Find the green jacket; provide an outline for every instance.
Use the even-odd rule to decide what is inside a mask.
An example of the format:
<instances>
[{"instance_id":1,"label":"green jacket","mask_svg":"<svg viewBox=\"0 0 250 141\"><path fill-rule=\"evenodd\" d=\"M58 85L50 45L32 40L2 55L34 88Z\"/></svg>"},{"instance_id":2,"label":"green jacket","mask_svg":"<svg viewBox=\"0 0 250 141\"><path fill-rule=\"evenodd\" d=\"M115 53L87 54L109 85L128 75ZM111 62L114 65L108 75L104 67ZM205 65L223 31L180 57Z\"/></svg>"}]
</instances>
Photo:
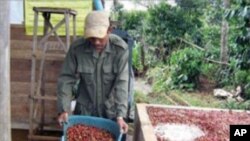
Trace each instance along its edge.
<instances>
[{"instance_id":1,"label":"green jacket","mask_svg":"<svg viewBox=\"0 0 250 141\"><path fill-rule=\"evenodd\" d=\"M58 81L57 91L58 101L58 109L60 113L65 111L70 113L71 100L75 98L78 103L76 107L76 113L86 115L96 116L108 118L122 117L126 117L127 110L128 96L128 80L129 76L128 69L128 48L126 43L119 37L110 33L108 43L106 47L100 55L95 50L88 41L82 38L74 42L71 46L66 56ZM78 80L80 80L78 86L77 93L75 96L73 93L73 88Z\"/></svg>"}]
</instances>

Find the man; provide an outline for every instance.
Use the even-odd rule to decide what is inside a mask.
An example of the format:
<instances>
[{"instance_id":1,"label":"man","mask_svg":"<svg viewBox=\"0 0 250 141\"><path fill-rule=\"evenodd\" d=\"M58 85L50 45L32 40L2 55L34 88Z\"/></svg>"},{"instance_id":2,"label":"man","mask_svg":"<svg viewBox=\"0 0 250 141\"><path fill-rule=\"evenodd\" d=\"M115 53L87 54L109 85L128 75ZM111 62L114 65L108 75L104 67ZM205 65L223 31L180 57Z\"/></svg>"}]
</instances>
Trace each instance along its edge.
<instances>
[{"instance_id":1,"label":"man","mask_svg":"<svg viewBox=\"0 0 250 141\"><path fill-rule=\"evenodd\" d=\"M128 125L124 120L127 112L128 94L128 48L126 43L118 36L111 34L111 29L108 14L103 11L93 11L88 14L85 20L84 38L79 39L72 44L65 58L61 73L58 80L58 109L59 111L58 122L66 122L70 111L71 99L76 98L76 106L73 114L96 116L116 120L123 132L126 133L128 129ZM73 88L78 80L79 80L78 88L75 96L73 94Z\"/></svg>"}]
</instances>

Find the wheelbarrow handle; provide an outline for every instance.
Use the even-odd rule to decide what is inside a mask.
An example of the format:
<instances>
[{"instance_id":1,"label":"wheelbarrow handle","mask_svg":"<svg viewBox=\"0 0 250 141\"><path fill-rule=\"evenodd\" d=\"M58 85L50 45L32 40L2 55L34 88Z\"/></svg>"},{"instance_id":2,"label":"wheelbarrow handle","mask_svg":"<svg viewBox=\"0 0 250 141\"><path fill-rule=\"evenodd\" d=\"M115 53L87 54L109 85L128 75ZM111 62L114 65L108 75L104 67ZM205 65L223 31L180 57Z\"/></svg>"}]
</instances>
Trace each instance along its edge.
<instances>
[{"instance_id":1,"label":"wheelbarrow handle","mask_svg":"<svg viewBox=\"0 0 250 141\"><path fill-rule=\"evenodd\" d=\"M120 133L118 137L118 140L116 141L121 141L122 139L123 133Z\"/></svg>"}]
</instances>

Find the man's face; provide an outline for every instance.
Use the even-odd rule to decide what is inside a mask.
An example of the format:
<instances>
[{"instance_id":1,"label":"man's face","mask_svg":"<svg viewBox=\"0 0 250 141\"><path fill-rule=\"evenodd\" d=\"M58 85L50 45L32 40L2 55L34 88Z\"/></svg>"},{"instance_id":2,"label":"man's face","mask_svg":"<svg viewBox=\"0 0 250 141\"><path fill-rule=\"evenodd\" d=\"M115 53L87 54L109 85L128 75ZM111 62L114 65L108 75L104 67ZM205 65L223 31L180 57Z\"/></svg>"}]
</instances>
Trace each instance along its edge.
<instances>
[{"instance_id":1,"label":"man's face","mask_svg":"<svg viewBox=\"0 0 250 141\"><path fill-rule=\"evenodd\" d=\"M111 28L108 28L107 33L105 36L106 37L101 38L93 37L88 38L88 39L93 47L95 48L97 52L102 52L106 45L109 39L109 35L111 32Z\"/></svg>"},{"instance_id":2,"label":"man's face","mask_svg":"<svg viewBox=\"0 0 250 141\"><path fill-rule=\"evenodd\" d=\"M92 37L88 39L92 45L98 52L102 51L105 47L108 41L108 33L104 38L100 38Z\"/></svg>"}]
</instances>

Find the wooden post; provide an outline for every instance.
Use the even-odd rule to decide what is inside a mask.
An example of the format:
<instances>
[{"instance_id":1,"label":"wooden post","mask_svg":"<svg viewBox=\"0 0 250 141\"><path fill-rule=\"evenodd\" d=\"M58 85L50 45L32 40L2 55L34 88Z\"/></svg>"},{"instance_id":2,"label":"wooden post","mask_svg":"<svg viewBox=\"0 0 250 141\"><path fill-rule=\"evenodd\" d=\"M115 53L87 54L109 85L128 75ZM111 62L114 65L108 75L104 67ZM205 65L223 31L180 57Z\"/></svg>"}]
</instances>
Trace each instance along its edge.
<instances>
[{"instance_id":1,"label":"wooden post","mask_svg":"<svg viewBox=\"0 0 250 141\"><path fill-rule=\"evenodd\" d=\"M229 26L228 22L224 19L222 21L221 32L220 49L220 61L224 63L228 63L229 58L228 53L228 38ZM223 0L224 9L225 11L225 9L230 7L230 0ZM222 65L223 67L226 65Z\"/></svg>"},{"instance_id":2,"label":"wooden post","mask_svg":"<svg viewBox=\"0 0 250 141\"><path fill-rule=\"evenodd\" d=\"M9 20L10 22L9 15L9 9L10 3L9 5L9 0L0 0L0 112L1 110L0 117L0 141L11 141L11 118L10 97L10 25Z\"/></svg>"}]
</instances>

